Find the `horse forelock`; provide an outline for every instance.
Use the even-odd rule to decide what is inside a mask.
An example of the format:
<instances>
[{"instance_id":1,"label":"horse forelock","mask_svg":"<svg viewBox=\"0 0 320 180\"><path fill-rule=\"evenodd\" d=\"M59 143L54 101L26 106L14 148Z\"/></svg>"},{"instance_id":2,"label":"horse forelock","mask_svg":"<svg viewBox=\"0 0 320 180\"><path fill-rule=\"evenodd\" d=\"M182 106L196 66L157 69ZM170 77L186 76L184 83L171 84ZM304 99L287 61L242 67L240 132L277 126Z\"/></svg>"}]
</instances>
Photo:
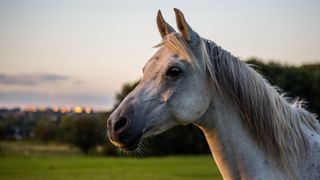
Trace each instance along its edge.
<instances>
[{"instance_id":1,"label":"horse forelock","mask_svg":"<svg viewBox=\"0 0 320 180\"><path fill-rule=\"evenodd\" d=\"M298 158L295 162L299 162L300 159L308 149L307 135L303 131L303 125L313 131L320 132L320 126L314 115L302 108L303 102L298 100L290 104L284 96L280 96L276 88L272 86L258 73L248 65L221 48L211 41L204 39L203 40L206 55L204 61L218 89L219 94L230 97L233 102L239 111L245 124L258 143L267 153L276 158L285 168L290 169L294 166L291 161L292 155Z\"/></svg>"},{"instance_id":2,"label":"horse forelock","mask_svg":"<svg viewBox=\"0 0 320 180\"><path fill-rule=\"evenodd\" d=\"M164 36L166 37L162 40L163 41L154 47L161 47L163 46L167 48L173 53L179 56L181 60L184 60L194 66L197 65L197 61L195 61L195 59L194 55L191 50L188 46L187 43L181 35L181 34L174 32Z\"/></svg>"}]
</instances>

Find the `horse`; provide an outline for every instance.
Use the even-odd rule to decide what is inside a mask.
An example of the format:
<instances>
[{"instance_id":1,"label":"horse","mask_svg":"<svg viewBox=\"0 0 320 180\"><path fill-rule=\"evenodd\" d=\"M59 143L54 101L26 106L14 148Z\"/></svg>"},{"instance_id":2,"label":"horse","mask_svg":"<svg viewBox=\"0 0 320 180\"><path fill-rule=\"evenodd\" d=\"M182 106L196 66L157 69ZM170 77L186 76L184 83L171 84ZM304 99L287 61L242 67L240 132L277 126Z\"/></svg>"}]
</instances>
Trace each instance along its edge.
<instances>
[{"instance_id":1,"label":"horse","mask_svg":"<svg viewBox=\"0 0 320 180\"><path fill-rule=\"evenodd\" d=\"M278 88L270 85L264 77L255 71L252 67L222 48L212 41L201 37L187 22L182 12L174 7L178 32L176 32L164 19L159 9L157 16L157 24L162 40L157 46L158 50L148 61L143 68L143 77L134 90L130 92L110 116L107 122L107 133L110 141L119 148L131 151L137 148L142 138L161 133L177 125L195 124L203 131L214 159L224 179L320 179L320 124L316 118L316 116L302 107L303 102L298 100L291 102L284 96L280 94Z\"/></svg>"}]
</instances>

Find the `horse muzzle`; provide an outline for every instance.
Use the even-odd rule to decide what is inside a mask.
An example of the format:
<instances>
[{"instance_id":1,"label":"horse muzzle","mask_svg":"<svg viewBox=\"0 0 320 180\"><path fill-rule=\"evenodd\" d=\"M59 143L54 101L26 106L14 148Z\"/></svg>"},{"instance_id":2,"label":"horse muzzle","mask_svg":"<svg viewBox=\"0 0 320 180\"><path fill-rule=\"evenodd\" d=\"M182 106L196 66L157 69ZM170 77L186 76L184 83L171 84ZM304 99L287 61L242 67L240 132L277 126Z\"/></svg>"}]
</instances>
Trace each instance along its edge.
<instances>
[{"instance_id":1,"label":"horse muzzle","mask_svg":"<svg viewBox=\"0 0 320 180\"><path fill-rule=\"evenodd\" d=\"M109 118L107 123L107 127L108 135L110 142L116 146L117 147L122 149L131 151L136 149L138 146L142 137L142 131L141 133L137 132L130 122L133 122L131 121L130 121L129 117L123 115L121 116L117 115L115 111Z\"/></svg>"}]
</instances>

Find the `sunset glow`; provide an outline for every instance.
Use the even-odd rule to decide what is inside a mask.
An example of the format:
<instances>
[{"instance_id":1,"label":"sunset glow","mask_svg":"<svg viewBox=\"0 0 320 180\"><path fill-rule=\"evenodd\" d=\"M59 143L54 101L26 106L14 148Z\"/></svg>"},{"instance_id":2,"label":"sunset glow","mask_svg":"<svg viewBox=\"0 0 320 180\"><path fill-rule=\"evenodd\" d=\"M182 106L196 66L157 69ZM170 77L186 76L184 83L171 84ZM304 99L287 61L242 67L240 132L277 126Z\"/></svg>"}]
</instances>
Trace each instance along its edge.
<instances>
[{"instance_id":1,"label":"sunset glow","mask_svg":"<svg viewBox=\"0 0 320 180\"><path fill-rule=\"evenodd\" d=\"M161 41L155 20L157 10L161 9L171 27L176 27L173 11L173 7L177 7L185 13L189 21L201 35L212 40L229 51L236 56L245 59L253 56L284 63L295 64L310 62L319 62L320 56L320 1L270 1L260 2L236 1L229 3L222 1L211 1L187 2L180 0L164 2L160 1L155 2L140 0L126 2L125 7L121 1L36 1L0 1L0 60L0 107L24 107L32 105L37 107L57 105L63 113L71 110L61 108L67 106L81 106L107 110L113 107L115 94L120 91L121 87L124 83L137 81L142 75L142 67L156 50L153 46Z\"/></svg>"}]
</instances>

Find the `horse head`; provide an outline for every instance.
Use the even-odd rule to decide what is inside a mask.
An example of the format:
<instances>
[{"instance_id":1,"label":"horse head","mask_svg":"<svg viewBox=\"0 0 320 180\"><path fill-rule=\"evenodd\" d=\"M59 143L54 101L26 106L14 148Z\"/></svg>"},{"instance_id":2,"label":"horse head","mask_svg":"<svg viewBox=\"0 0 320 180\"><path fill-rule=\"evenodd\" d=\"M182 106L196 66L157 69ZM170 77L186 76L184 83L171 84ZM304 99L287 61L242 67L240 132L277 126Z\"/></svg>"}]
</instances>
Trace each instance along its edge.
<instances>
[{"instance_id":1,"label":"horse head","mask_svg":"<svg viewBox=\"0 0 320 180\"><path fill-rule=\"evenodd\" d=\"M157 24L163 42L158 45L159 49L148 61L143 68L143 76L140 82L137 86L121 103L109 118L107 123L108 129L108 135L111 142L118 147L123 149L132 150L136 149L142 137L158 134L180 124L187 124L192 123L201 118L207 110L210 103L210 89L213 87L208 83L210 82L205 63L203 60L205 55L205 45L199 35L189 26L180 10L174 9L176 17L177 26L180 33L177 33L164 19L160 11L158 11L157 18Z\"/></svg>"}]
</instances>

